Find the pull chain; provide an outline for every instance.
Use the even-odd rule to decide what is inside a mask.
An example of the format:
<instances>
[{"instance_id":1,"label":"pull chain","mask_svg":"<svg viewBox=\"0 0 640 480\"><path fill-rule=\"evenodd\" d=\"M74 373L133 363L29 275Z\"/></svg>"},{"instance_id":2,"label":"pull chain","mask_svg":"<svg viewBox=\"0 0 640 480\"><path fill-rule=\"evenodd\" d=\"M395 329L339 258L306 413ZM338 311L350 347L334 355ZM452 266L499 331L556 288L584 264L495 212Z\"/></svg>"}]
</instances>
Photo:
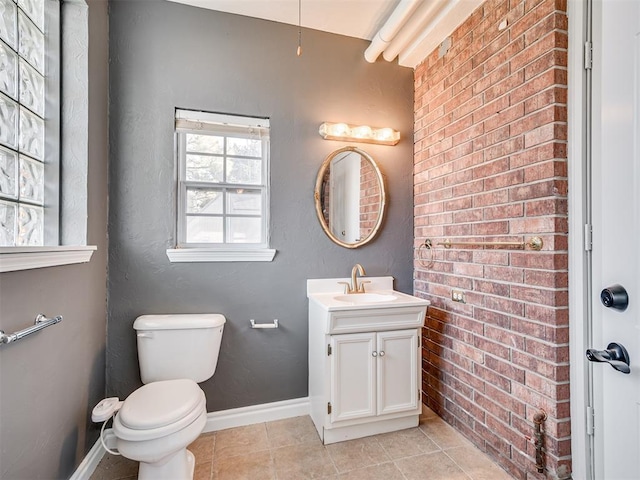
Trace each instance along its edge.
<instances>
[{"instance_id":1,"label":"pull chain","mask_svg":"<svg viewBox=\"0 0 640 480\"><path fill-rule=\"evenodd\" d=\"M298 39L297 56L301 56L302 52L301 41L301 0L298 0Z\"/></svg>"}]
</instances>

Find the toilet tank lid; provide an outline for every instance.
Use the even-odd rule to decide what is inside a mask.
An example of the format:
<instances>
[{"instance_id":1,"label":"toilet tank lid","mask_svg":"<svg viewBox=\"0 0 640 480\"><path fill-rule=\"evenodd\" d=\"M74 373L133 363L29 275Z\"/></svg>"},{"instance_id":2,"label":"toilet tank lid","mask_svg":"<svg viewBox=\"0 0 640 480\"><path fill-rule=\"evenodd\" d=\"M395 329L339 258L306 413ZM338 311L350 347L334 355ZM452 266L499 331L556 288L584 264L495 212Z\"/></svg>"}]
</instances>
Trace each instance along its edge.
<instances>
[{"instance_id":1,"label":"toilet tank lid","mask_svg":"<svg viewBox=\"0 0 640 480\"><path fill-rule=\"evenodd\" d=\"M161 330L184 329L211 328L215 328L223 325L226 321L225 317L220 314L166 314L164 315L143 315L138 317L133 324L134 330Z\"/></svg>"}]
</instances>

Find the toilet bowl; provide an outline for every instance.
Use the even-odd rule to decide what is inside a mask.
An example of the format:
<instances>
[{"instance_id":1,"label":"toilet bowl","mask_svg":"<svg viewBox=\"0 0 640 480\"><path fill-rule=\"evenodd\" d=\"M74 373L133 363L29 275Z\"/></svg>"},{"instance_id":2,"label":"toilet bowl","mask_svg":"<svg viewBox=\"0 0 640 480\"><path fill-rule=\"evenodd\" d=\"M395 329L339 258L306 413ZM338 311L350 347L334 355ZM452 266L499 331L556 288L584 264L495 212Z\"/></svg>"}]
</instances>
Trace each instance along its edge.
<instances>
[{"instance_id":1,"label":"toilet bowl","mask_svg":"<svg viewBox=\"0 0 640 480\"><path fill-rule=\"evenodd\" d=\"M125 401L114 419L113 430L118 451L127 458L140 462L138 479L189 479L193 478L194 461L193 454L185 448L201 434L206 422L206 402L204 393L194 381L186 379L152 382L133 392Z\"/></svg>"},{"instance_id":2,"label":"toilet bowl","mask_svg":"<svg viewBox=\"0 0 640 480\"><path fill-rule=\"evenodd\" d=\"M195 461L192 453L186 449L203 431L207 418L205 394L197 383L210 378L215 372L225 318L216 314L198 315L149 315L138 317L134 323L138 340L138 353L142 378L144 385L133 392L122 403L116 397L103 400L94 409L92 418L96 421L108 420L114 413L113 428L118 452L126 458L140 462L138 480L192 480Z\"/></svg>"}]
</instances>

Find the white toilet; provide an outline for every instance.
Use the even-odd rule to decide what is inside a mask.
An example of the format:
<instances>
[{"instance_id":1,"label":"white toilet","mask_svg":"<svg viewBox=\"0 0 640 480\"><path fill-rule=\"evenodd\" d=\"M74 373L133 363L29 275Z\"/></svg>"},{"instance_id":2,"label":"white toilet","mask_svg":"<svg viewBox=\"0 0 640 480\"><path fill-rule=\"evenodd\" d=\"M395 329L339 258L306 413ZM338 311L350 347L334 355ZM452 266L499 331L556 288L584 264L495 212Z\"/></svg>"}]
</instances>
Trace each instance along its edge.
<instances>
[{"instance_id":1,"label":"white toilet","mask_svg":"<svg viewBox=\"0 0 640 480\"><path fill-rule=\"evenodd\" d=\"M192 480L194 468L194 455L185 448L202 433L206 422L206 401L204 393L197 384L212 377L216 368L225 319L221 314L184 314L180 315L145 315L137 318L133 326L137 333L137 344L141 378L145 385L136 390L121 403L117 398L104 400L94 408L94 418L106 419L108 414L118 410L113 422L117 449L124 457L140 462L138 479L143 480L151 479Z\"/></svg>"}]
</instances>

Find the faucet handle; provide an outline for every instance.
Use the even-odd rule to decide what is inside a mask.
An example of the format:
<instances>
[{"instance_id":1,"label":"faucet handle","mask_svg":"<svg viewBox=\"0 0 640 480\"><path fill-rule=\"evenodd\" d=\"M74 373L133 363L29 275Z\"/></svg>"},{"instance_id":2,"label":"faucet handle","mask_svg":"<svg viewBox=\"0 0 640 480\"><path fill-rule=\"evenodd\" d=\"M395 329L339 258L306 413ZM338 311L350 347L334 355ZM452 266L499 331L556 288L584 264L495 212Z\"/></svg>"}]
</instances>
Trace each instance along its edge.
<instances>
[{"instance_id":1,"label":"faucet handle","mask_svg":"<svg viewBox=\"0 0 640 480\"><path fill-rule=\"evenodd\" d=\"M343 281L337 283L345 286L344 291L345 294L348 294L352 292L353 291L350 284L347 282L341 282Z\"/></svg>"},{"instance_id":2,"label":"faucet handle","mask_svg":"<svg viewBox=\"0 0 640 480\"><path fill-rule=\"evenodd\" d=\"M362 280L360 281L360 285L358 288L358 292L362 293L366 293L365 292L364 284L368 284L372 282L367 280L366 280Z\"/></svg>"}]
</instances>

